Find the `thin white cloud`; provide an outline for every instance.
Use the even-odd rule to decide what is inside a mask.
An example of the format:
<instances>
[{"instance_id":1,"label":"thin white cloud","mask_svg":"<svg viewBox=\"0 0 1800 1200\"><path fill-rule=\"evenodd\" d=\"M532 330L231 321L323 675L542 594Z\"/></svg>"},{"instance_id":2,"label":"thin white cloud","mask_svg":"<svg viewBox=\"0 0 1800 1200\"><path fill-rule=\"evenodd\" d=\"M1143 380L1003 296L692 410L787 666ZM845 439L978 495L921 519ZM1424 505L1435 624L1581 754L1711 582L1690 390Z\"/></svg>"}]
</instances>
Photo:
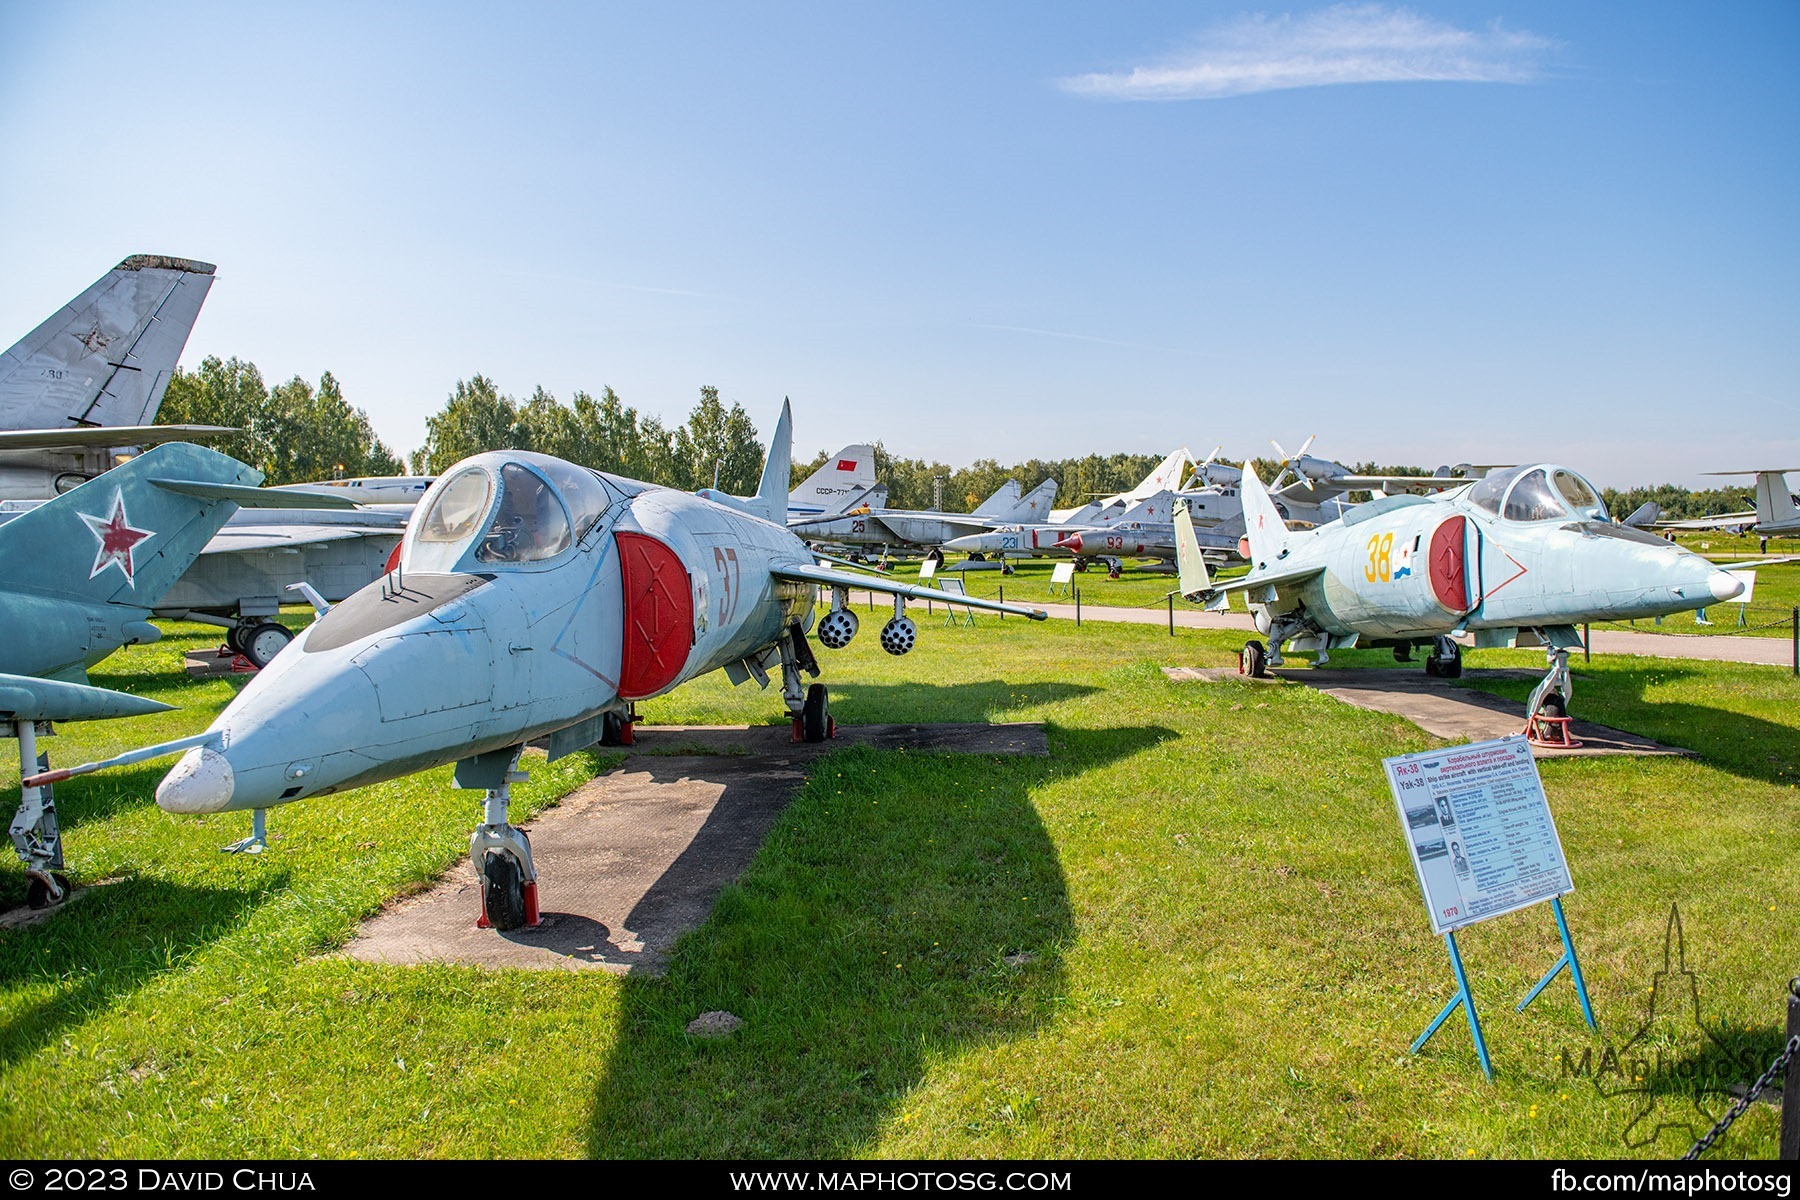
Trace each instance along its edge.
<instances>
[{"instance_id":1,"label":"thin white cloud","mask_svg":"<svg viewBox=\"0 0 1800 1200\"><path fill-rule=\"evenodd\" d=\"M1342 4L1302 15L1248 15L1201 34L1192 44L1162 61L1119 72L1082 74L1058 81L1064 91L1093 98L1123 100L1218 99L1272 90L1356 83L1438 81L1524 84L1538 77L1540 60L1558 43L1530 32L1502 29L1497 22L1483 29L1469 31L1407 9L1380 4Z\"/></svg>"}]
</instances>

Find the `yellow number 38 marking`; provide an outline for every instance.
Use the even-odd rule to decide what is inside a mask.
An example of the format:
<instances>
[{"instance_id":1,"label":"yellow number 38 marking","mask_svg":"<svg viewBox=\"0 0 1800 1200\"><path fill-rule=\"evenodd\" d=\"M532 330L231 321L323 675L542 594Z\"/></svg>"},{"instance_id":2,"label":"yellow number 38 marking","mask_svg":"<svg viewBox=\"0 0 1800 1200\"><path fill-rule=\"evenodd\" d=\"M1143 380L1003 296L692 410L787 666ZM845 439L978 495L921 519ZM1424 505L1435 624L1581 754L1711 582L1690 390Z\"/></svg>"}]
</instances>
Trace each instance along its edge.
<instances>
[{"instance_id":1,"label":"yellow number 38 marking","mask_svg":"<svg viewBox=\"0 0 1800 1200\"><path fill-rule=\"evenodd\" d=\"M1368 543L1369 559L1364 571L1365 579L1370 582L1389 582L1392 577L1391 553L1395 534L1389 533L1371 536Z\"/></svg>"}]
</instances>

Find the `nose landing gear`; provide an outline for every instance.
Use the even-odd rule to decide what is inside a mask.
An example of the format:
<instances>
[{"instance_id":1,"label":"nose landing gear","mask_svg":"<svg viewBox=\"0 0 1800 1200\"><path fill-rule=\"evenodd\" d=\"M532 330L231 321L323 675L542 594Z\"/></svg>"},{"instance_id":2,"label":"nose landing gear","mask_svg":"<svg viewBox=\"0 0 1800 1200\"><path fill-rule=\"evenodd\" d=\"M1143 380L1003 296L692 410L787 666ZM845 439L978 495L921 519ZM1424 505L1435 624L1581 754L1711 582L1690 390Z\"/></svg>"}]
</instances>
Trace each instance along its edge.
<instances>
[{"instance_id":1,"label":"nose landing gear","mask_svg":"<svg viewBox=\"0 0 1800 1200\"><path fill-rule=\"evenodd\" d=\"M515 769L523 746L458 763L459 784L485 770L491 772L499 755L506 756L495 785L486 789L484 821L471 836L471 861L481 887L482 911L476 927L503 931L537 927L540 923L537 876L527 833L509 823L510 785L529 777ZM465 765L471 768L465 777Z\"/></svg>"},{"instance_id":2,"label":"nose landing gear","mask_svg":"<svg viewBox=\"0 0 1800 1200\"><path fill-rule=\"evenodd\" d=\"M1569 749L1580 747L1582 743L1572 738L1567 710L1568 702L1573 692L1572 677L1568 669L1568 649L1551 646L1547 651L1549 668L1543 680L1534 688L1527 702L1527 719L1523 732L1531 744L1550 748Z\"/></svg>"}]
</instances>

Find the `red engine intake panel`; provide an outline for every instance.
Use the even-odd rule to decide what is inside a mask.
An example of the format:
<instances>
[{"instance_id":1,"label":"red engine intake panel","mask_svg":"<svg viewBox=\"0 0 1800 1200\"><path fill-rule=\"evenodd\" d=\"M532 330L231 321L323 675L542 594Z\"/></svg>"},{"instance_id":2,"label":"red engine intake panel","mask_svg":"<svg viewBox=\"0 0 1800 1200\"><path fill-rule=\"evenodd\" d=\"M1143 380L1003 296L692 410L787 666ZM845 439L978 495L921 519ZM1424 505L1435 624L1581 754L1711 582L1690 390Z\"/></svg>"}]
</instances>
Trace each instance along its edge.
<instances>
[{"instance_id":1,"label":"red engine intake panel","mask_svg":"<svg viewBox=\"0 0 1800 1200\"><path fill-rule=\"evenodd\" d=\"M620 553L623 599L623 638L619 696L627 700L652 696L675 681L685 663L695 635L691 580L678 554L662 541L645 534L621 531L614 535Z\"/></svg>"},{"instance_id":2,"label":"red engine intake panel","mask_svg":"<svg viewBox=\"0 0 1800 1200\"><path fill-rule=\"evenodd\" d=\"M1428 559L1430 580L1434 596L1441 605L1452 613L1461 614L1469 610L1465 555L1465 517L1457 515L1444 520L1432 533Z\"/></svg>"}]
</instances>

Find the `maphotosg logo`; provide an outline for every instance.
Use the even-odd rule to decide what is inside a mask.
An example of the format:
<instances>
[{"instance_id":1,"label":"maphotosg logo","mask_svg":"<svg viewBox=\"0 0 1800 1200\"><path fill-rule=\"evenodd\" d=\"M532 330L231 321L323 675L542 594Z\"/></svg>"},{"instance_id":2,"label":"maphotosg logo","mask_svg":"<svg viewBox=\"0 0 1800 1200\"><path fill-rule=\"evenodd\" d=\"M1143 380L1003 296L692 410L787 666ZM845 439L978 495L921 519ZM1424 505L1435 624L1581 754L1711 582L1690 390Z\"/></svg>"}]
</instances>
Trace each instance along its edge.
<instances>
[{"instance_id":1,"label":"maphotosg logo","mask_svg":"<svg viewBox=\"0 0 1800 1200\"><path fill-rule=\"evenodd\" d=\"M1672 903L1665 938L1663 969L1653 977L1645 1020L1627 1042L1560 1051L1559 1074L1565 1080L1590 1080L1604 1098L1617 1102L1623 1110L1622 1141L1629 1149L1681 1153L1711 1127L1730 1105L1734 1087L1738 1092L1759 1073L1764 1061L1748 1037L1710 1028L1701 1019L1697 976L1688 968L1679 908Z\"/></svg>"}]
</instances>

